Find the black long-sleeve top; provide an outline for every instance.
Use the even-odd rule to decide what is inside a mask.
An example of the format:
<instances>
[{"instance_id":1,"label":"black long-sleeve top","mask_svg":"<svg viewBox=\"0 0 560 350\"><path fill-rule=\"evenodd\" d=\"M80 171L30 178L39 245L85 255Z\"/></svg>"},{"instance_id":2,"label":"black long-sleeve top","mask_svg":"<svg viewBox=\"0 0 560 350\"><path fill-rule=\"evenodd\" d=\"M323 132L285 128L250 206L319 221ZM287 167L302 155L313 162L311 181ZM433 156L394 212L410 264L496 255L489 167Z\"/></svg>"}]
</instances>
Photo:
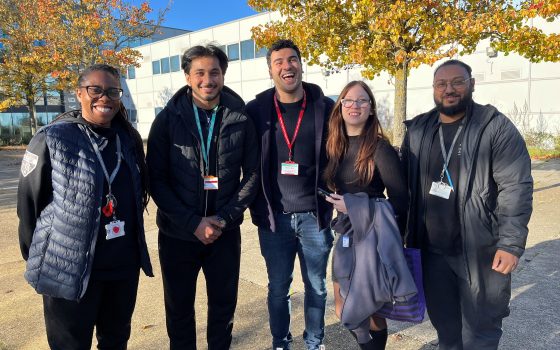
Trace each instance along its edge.
<instances>
[{"instance_id":1,"label":"black long-sleeve top","mask_svg":"<svg viewBox=\"0 0 560 350\"><path fill-rule=\"evenodd\" d=\"M397 152L385 139L379 139L375 152L374 159L375 170L372 181L366 185L360 185L357 180L357 174L355 170L355 162L360 145L360 136L349 136L349 144L348 149L340 163L335 176L335 186L339 194L365 192L371 197L382 198L386 198L385 189L389 201L394 210L401 235L404 233L406 222L406 216L408 197L406 182Z\"/></svg>"}]
</instances>

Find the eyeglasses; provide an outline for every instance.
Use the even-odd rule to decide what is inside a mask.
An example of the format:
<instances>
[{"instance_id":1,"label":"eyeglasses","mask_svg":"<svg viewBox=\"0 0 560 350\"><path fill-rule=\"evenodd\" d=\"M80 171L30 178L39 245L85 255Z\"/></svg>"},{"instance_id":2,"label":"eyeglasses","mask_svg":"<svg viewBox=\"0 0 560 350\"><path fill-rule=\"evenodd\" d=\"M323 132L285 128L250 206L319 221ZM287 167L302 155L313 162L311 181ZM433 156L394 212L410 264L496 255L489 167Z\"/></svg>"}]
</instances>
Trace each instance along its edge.
<instances>
[{"instance_id":1,"label":"eyeglasses","mask_svg":"<svg viewBox=\"0 0 560 350\"><path fill-rule=\"evenodd\" d=\"M82 86L79 88L85 88L87 93L89 97L94 98L100 99L103 95L105 95L111 100L120 100L123 94L123 89L117 88L112 88L104 89L98 86Z\"/></svg>"},{"instance_id":2,"label":"eyeglasses","mask_svg":"<svg viewBox=\"0 0 560 350\"><path fill-rule=\"evenodd\" d=\"M371 101L367 99L360 99L356 100L348 99L342 99L341 102L342 106L346 108L349 108L353 106L355 102L357 108L367 105L371 103Z\"/></svg>"},{"instance_id":3,"label":"eyeglasses","mask_svg":"<svg viewBox=\"0 0 560 350\"><path fill-rule=\"evenodd\" d=\"M439 80L435 82L434 81L433 88L438 91L444 91L447 87L449 83L453 89L457 90L461 90L465 88L467 84L472 78L468 78L463 80L461 79L456 79L451 81Z\"/></svg>"}]
</instances>

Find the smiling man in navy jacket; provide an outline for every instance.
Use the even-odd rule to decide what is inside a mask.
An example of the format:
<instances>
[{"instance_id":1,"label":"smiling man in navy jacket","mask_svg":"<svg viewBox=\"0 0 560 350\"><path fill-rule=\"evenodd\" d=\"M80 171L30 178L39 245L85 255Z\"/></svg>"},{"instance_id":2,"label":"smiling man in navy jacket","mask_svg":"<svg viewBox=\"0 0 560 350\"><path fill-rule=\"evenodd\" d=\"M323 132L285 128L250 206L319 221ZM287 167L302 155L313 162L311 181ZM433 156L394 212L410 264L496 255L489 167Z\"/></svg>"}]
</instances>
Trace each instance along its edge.
<instances>
[{"instance_id":1,"label":"smiling man in navy jacket","mask_svg":"<svg viewBox=\"0 0 560 350\"><path fill-rule=\"evenodd\" d=\"M304 339L308 350L320 349L324 336L324 317L326 301L326 267L333 241L333 234L329 227L333 208L325 201L317 196L317 187L322 187L321 172L326 164L325 141L328 117L334 102L326 97L318 86L302 82L302 65L300 51L291 40L278 40L268 49L267 58L270 76L276 86L261 93L247 105L247 112L254 121L261 147L261 185L257 198L250 207L253 222L258 228L261 252L266 262L269 282L268 287L268 307L273 349L290 349L292 341L290 329L290 291L296 254L300 258L301 271L305 287L305 324Z\"/></svg>"}]
</instances>

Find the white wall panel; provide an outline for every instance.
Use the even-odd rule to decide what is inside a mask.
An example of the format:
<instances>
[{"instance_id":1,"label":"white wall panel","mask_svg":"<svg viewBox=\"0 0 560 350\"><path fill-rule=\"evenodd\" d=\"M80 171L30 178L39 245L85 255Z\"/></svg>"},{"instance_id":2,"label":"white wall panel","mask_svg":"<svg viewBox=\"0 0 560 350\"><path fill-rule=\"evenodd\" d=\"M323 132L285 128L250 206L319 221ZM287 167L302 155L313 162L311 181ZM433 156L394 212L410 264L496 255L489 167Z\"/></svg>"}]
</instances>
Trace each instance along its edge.
<instances>
[{"instance_id":1,"label":"white wall panel","mask_svg":"<svg viewBox=\"0 0 560 350\"><path fill-rule=\"evenodd\" d=\"M230 22L219 26L212 27L213 32L215 41L222 45L234 43L247 38L245 37L241 40L239 33L239 21Z\"/></svg>"},{"instance_id":2,"label":"white wall panel","mask_svg":"<svg viewBox=\"0 0 560 350\"><path fill-rule=\"evenodd\" d=\"M188 47L186 48L198 45L204 45L213 41L214 41L214 37L212 29L206 29L204 30L198 31L191 33L190 34L190 44L185 46Z\"/></svg>"}]
</instances>

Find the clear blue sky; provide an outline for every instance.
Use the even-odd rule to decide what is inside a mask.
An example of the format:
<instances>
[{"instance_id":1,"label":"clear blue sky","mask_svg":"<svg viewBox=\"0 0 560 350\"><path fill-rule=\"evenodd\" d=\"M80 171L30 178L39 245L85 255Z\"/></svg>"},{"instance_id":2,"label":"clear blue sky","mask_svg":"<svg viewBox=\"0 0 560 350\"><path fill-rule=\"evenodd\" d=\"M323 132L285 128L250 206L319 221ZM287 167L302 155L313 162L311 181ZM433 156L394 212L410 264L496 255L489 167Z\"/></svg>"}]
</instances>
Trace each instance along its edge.
<instances>
[{"instance_id":1,"label":"clear blue sky","mask_svg":"<svg viewBox=\"0 0 560 350\"><path fill-rule=\"evenodd\" d=\"M246 0L172 0L169 12L167 12L163 26L185 29L194 31L248 16L255 14L257 13L248 5ZM147 0L150 5L155 12L166 7L170 0ZM141 0L130 1L137 5L143 1Z\"/></svg>"}]
</instances>

